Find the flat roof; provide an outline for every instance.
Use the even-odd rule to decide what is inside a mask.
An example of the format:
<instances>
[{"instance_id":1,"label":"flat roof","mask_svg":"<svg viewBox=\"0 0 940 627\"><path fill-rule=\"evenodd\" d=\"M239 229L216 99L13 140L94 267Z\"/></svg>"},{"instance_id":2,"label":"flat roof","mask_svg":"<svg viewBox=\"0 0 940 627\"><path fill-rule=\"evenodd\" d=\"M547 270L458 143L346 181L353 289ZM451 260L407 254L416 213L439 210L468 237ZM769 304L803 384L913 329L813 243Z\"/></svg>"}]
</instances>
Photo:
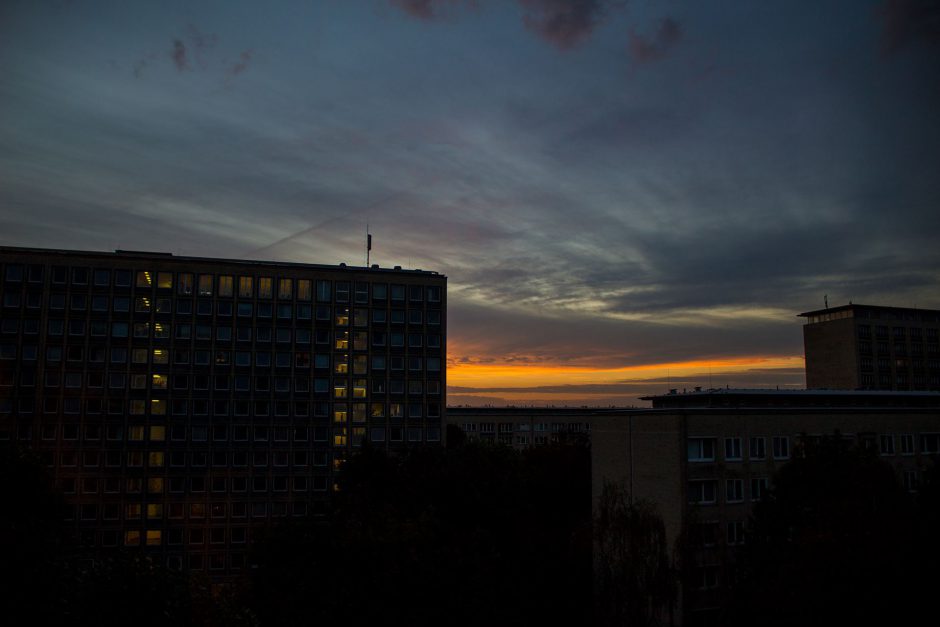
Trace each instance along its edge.
<instances>
[{"instance_id":1,"label":"flat roof","mask_svg":"<svg viewBox=\"0 0 940 627\"><path fill-rule=\"evenodd\" d=\"M341 263L336 265L278 261L254 260L189 256L177 256L167 252L119 250L113 252L97 251L52 249L8 246L0 246L0 253L27 254L97 257L112 259L119 258L146 259L187 262L208 263L222 263L226 264L269 267L287 267L316 270L343 270L371 272L415 274L447 279L446 276L436 271L417 269L404 269L400 266L384 268L375 263L370 266L354 266Z\"/></svg>"},{"instance_id":2,"label":"flat roof","mask_svg":"<svg viewBox=\"0 0 940 627\"><path fill-rule=\"evenodd\" d=\"M830 314L859 309L867 310L871 311L874 310L886 312L895 312L940 314L940 310L932 309L915 308L891 306L871 305L848 303L850 304L804 312L796 315L802 317L816 316L826 314Z\"/></svg>"}]
</instances>

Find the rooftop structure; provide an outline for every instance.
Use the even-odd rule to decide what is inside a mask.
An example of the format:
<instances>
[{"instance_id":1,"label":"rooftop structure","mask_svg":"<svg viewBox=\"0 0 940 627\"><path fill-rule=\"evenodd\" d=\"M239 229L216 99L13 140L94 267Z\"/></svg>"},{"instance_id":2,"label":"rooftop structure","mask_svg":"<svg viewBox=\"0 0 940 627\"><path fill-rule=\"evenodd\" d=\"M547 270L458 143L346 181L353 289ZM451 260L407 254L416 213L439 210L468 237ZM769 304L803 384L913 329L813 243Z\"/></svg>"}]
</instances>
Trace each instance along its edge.
<instances>
[{"instance_id":1,"label":"rooftop structure","mask_svg":"<svg viewBox=\"0 0 940 627\"><path fill-rule=\"evenodd\" d=\"M804 337L807 388L819 388L854 390L940 390L940 310L888 307L850 304L842 306L807 312L798 315L805 318Z\"/></svg>"}]
</instances>

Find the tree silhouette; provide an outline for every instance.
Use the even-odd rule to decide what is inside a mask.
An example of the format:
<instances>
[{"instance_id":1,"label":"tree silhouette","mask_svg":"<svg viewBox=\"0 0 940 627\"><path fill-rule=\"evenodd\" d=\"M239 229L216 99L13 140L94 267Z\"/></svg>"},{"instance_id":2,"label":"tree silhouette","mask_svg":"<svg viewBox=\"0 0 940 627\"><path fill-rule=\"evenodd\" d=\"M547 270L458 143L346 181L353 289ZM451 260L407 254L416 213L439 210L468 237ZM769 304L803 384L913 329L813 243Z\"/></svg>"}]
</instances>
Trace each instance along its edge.
<instances>
[{"instance_id":1,"label":"tree silhouette","mask_svg":"<svg viewBox=\"0 0 940 627\"><path fill-rule=\"evenodd\" d=\"M778 472L768 498L756 506L738 572L738 582L723 620L724 624L805 625L860 624L902 624L916 616L916 610L925 601L917 592L925 576L936 582L936 570L926 572L924 566L937 558L923 556L924 539L936 536L937 530L917 524L922 516L899 484L892 467L879 459L873 451L855 447L837 434L815 441L805 441L797 456Z\"/></svg>"},{"instance_id":2,"label":"tree silhouette","mask_svg":"<svg viewBox=\"0 0 940 627\"><path fill-rule=\"evenodd\" d=\"M640 626L658 624L669 617L677 597L676 574L670 559L665 527L653 504L646 501L630 502L626 489L620 483L604 482L594 521L595 565L595 616L597 624L613 626Z\"/></svg>"}]
</instances>

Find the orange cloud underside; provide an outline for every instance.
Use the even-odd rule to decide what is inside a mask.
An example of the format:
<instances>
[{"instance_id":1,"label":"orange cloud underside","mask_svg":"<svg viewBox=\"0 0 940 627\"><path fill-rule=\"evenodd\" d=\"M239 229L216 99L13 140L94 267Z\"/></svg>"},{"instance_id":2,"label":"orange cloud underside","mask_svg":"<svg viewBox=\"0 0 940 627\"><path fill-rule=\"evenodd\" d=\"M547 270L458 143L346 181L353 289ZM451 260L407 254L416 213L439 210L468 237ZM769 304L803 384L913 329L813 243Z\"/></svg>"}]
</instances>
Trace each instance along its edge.
<instances>
[{"instance_id":1,"label":"orange cloud underside","mask_svg":"<svg viewBox=\"0 0 940 627\"><path fill-rule=\"evenodd\" d=\"M765 369L782 368L802 368L804 364L802 357L790 356L757 356L745 358L706 360L652 364L615 368L600 368L561 366L546 366L527 364L472 364L453 363L448 365L447 382L449 386L477 388L497 387L502 388L528 388L547 385L586 384L604 384L671 377L679 378L711 372L731 373L742 372L757 368Z\"/></svg>"}]
</instances>

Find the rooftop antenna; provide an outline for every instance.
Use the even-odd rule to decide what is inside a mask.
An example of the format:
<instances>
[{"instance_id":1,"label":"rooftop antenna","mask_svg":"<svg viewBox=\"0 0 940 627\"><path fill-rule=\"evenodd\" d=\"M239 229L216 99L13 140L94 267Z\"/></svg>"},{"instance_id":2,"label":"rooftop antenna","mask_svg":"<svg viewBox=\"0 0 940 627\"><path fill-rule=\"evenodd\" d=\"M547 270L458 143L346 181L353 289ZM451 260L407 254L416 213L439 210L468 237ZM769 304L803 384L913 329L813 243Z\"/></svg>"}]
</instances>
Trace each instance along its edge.
<instances>
[{"instance_id":1,"label":"rooftop antenna","mask_svg":"<svg viewBox=\"0 0 940 627\"><path fill-rule=\"evenodd\" d=\"M824 299L825 309L828 309L828 294L824 295Z\"/></svg>"},{"instance_id":2,"label":"rooftop antenna","mask_svg":"<svg viewBox=\"0 0 940 627\"><path fill-rule=\"evenodd\" d=\"M367 241L367 255L366 268L370 267L370 256L372 245L372 236L369 232L369 226L367 221L366 229Z\"/></svg>"}]
</instances>

